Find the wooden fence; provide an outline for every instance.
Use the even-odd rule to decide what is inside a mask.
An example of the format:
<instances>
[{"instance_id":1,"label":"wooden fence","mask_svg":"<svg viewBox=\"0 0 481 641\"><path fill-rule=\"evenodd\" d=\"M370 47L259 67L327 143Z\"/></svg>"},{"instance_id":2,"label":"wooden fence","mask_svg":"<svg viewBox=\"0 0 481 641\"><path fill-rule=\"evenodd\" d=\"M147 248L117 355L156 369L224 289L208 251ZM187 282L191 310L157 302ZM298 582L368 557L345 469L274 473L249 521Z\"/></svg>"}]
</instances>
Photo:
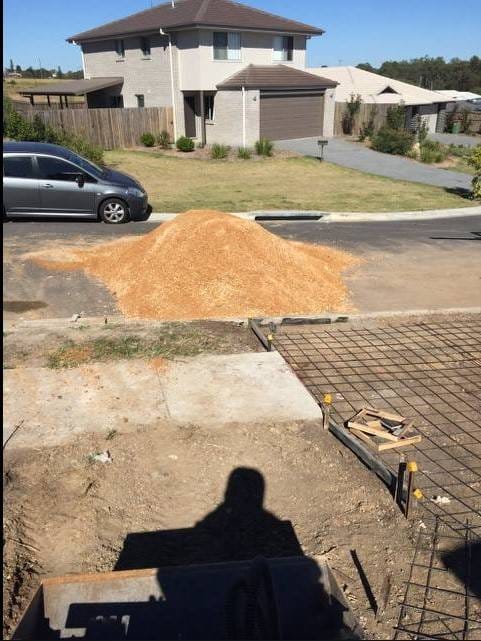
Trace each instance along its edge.
<instances>
[{"instance_id":1,"label":"wooden fence","mask_svg":"<svg viewBox=\"0 0 481 641\"><path fill-rule=\"evenodd\" d=\"M376 109L376 114L374 120L374 125L376 130L385 124L387 112L391 105L387 104L380 104L376 105L372 104L361 104L360 111L355 118L353 130L353 135L357 135L360 133L360 129L369 119L373 110ZM342 123L344 115L346 112L346 103L336 102L335 109L334 132L335 137L343 135L343 130Z\"/></svg>"},{"instance_id":2,"label":"wooden fence","mask_svg":"<svg viewBox=\"0 0 481 641\"><path fill-rule=\"evenodd\" d=\"M106 149L135 147L140 145L140 136L144 133L148 132L156 135L165 129L173 138L173 111L171 107L149 107L145 108L108 108L86 109L31 109L22 111L23 115L30 119L37 115L41 117L45 124L83 138Z\"/></svg>"},{"instance_id":3,"label":"wooden fence","mask_svg":"<svg viewBox=\"0 0 481 641\"><path fill-rule=\"evenodd\" d=\"M12 100L12 107L17 111L23 114L27 112L32 110L36 111L40 111L48 109L60 109L60 102L55 102L53 98L49 107L47 102L40 102L36 103L32 106L30 102L26 101ZM88 104L84 101L73 102L71 98L68 104L68 109L86 109Z\"/></svg>"},{"instance_id":4,"label":"wooden fence","mask_svg":"<svg viewBox=\"0 0 481 641\"><path fill-rule=\"evenodd\" d=\"M481 133L481 112L471 112L469 118L469 130L468 134L471 133ZM463 118L461 111L456 111L453 118L454 122L461 122Z\"/></svg>"}]
</instances>

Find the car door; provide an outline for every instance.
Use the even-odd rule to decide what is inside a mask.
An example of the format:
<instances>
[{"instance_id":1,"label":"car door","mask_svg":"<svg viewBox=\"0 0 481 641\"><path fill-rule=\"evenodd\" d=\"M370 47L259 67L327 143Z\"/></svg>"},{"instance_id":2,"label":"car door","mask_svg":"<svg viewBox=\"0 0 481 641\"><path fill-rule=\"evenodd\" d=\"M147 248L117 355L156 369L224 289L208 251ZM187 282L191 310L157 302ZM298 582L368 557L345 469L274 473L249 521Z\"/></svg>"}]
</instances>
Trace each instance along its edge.
<instances>
[{"instance_id":1,"label":"car door","mask_svg":"<svg viewBox=\"0 0 481 641\"><path fill-rule=\"evenodd\" d=\"M59 157L36 155L40 195L40 205L42 213L50 215L78 215L83 216L87 215L96 216L96 180L74 164ZM78 184L77 180L80 174L85 181Z\"/></svg>"},{"instance_id":2,"label":"car door","mask_svg":"<svg viewBox=\"0 0 481 641\"><path fill-rule=\"evenodd\" d=\"M5 210L7 214L29 215L40 211L40 205L39 182L35 173L35 169L32 156L26 155L7 155L3 157L3 197Z\"/></svg>"}]
</instances>

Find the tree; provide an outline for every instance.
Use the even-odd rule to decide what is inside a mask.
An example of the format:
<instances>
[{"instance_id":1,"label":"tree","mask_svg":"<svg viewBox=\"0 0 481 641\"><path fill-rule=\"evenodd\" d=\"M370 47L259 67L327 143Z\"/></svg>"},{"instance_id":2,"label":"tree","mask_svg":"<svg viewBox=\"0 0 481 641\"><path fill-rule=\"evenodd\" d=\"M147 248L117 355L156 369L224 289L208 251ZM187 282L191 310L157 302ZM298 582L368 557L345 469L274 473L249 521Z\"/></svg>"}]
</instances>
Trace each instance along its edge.
<instances>
[{"instance_id":1,"label":"tree","mask_svg":"<svg viewBox=\"0 0 481 641\"><path fill-rule=\"evenodd\" d=\"M361 63L357 65L357 68L370 72L375 73L378 71L369 63Z\"/></svg>"},{"instance_id":2,"label":"tree","mask_svg":"<svg viewBox=\"0 0 481 641\"><path fill-rule=\"evenodd\" d=\"M22 71L22 69L20 65L18 64L17 63L15 70L17 73L21 73Z\"/></svg>"},{"instance_id":3,"label":"tree","mask_svg":"<svg viewBox=\"0 0 481 641\"><path fill-rule=\"evenodd\" d=\"M57 78L61 79L65 76L64 75L62 71L60 66L58 66L57 71Z\"/></svg>"},{"instance_id":4,"label":"tree","mask_svg":"<svg viewBox=\"0 0 481 641\"><path fill-rule=\"evenodd\" d=\"M10 59L9 71L12 72L14 72L14 64L12 59Z\"/></svg>"}]
</instances>

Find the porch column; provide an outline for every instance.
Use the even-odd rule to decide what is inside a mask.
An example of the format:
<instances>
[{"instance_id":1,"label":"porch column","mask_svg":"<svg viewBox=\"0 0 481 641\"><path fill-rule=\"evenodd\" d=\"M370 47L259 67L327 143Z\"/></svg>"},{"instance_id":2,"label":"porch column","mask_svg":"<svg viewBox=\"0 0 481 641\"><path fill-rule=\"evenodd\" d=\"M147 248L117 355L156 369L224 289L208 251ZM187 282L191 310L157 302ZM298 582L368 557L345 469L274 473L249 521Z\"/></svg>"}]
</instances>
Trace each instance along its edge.
<instances>
[{"instance_id":1,"label":"porch column","mask_svg":"<svg viewBox=\"0 0 481 641\"><path fill-rule=\"evenodd\" d=\"M200 92L200 102L201 124L201 142L202 146L205 146L206 142L206 134L205 113L205 109L204 92L202 89Z\"/></svg>"},{"instance_id":2,"label":"porch column","mask_svg":"<svg viewBox=\"0 0 481 641\"><path fill-rule=\"evenodd\" d=\"M60 102L60 109L61 109L65 108L63 106L63 100L61 95L59 96Z\"/></svg>"},{"instance_id":3,"label":"porch column","mask_svg":"<svg viewBox=\"0 0 481 641\"><path fill-rule=\"evenodd\" d=\"M65 95L65 107L68 108L68 102L67 95Z\"/></svg>"},{"instance_id":4,"label":"porch column","mask_svg":"<svg viewBox=\"0 0 481 641\"><path fill-rule=\"evenodd\" d=\"M50 108L51 104L50 99L50 95L47 94L47 102Z\"/></svg>"},{"instance_id":5,"label":"porch column","mask_svg":"<svg viewBox=\"0 0 481 641\"><path fill-rule=\"evenodd\" d=\"M35 103L34 102L34 97L32 93L30 96L30 103L33 107Z\"/></svg>"}]
</instances>

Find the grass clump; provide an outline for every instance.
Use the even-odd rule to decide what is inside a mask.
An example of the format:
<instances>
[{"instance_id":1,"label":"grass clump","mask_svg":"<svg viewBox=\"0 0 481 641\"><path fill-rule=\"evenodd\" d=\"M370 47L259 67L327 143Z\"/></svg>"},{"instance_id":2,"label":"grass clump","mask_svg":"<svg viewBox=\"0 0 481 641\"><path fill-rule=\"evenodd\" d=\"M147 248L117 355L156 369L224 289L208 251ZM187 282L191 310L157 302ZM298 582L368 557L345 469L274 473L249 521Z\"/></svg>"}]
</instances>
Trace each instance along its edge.
<instances>
[{"instance_id":1,"label":"grass clump","mask_svg":"<svg viewBox=\"0 0 481 641\"><path fill-rule=\"evenodd\" d=\"M230 148L231 147L216 143L212 145L210 152L211 158L215 160L223 159L227 158L229 153Z\"/></svg>"},{"instance_id":2,"label":"grass clump","mask_svg":"<svg viewBox=\"0 0 481 641\"><path fill-rule=\"evenodd\" d=\"M261 138L255 143L255 147L257 155L267 157L271 157L273 154L274 145L273 142L265 138Z\"/></svg>"},{"instance_id":3,"label":"grass clump","mask_svg":"<svg viewBox=\"0 0 481 641\"><path fill-rule=\"evenodd\" d=\"M148 338L137 335L118 337L107 337L97 338L81 343L68 340L56 350L46 355L47 367L54 369L72 368L88 362L105 362L119 360L128 360L134 358L142 358L149 359L160 357L167 359L192 356L205 352L215 351L219 346L219 338L194 329L174 324L174 325Z\"/></svg>"},{"instance_id":4,"label":"grass clump","mask_svg":"<svg viewBox=\"0 0 481 641\"><path fill-rule=\"evenodd\" d=\"M238 158L240 159L247 160L251 158L252 154L251 150L247 148L243 147L242 147L238 149Z\"/></svg>"}]
</instances>

